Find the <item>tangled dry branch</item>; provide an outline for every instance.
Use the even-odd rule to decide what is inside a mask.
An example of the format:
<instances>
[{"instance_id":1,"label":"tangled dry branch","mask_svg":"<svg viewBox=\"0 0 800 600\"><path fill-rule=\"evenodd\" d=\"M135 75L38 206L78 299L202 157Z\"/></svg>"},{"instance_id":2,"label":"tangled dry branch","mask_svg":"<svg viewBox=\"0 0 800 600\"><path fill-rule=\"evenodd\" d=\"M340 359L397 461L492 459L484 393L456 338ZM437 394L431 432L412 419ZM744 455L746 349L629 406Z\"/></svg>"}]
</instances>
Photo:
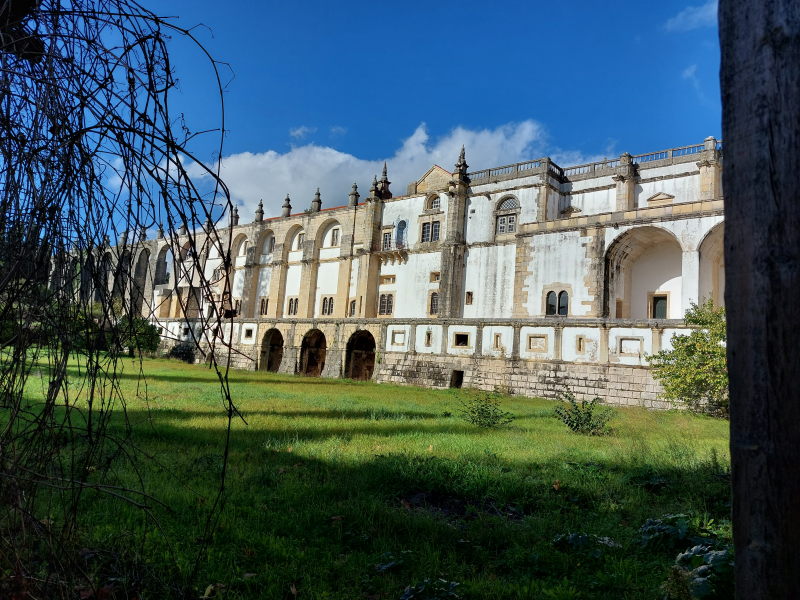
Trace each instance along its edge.
<instances>
[{"instance_id":1,"label":"tangled dry branch","mask_svg":"<svg viewBox=\"0 0 800 600\"><path fill-rule=\"evenodd\" d=\"M146 508L151 502L144 487L115 486L107 476L115 461L126 460L135 466L141 457L122 428L109 429L111 421L125 419L125 402L118 385L120 351L126 345L125 326L141 314L143 291L137 287L134 260L146 236L162 230L176 257L185 251L200 255L199 240L216 240L216 225L230 206L228 191L213 168L202 177L213 184L199 189L184 165L194 160L189 146L194 134L169 107L176 82L168 50L170 36L182 36L197 43L218 76L217 65L190 32L128 0L0 0L0 505L7 508L0 517L0 564L13 574L1 583L0 595L36 591L39 597L70 597L81 574L66 549L80 532L81 505L90 489ZM230 422L237 414L228 389L226 369L218 368L224 406ZM176 262L176 269L187 269L201 293L211 285L201 270ZM224 466L218 495L206 515L207 530L214 526L224 485ZM223 318L216 310L203 316L203 331L213 331ZM219 76L213 84L223 106ZM225 129L221 116L217 133ZM227 459L227 438L222 451Z\"/></svg>"}]
</instances>

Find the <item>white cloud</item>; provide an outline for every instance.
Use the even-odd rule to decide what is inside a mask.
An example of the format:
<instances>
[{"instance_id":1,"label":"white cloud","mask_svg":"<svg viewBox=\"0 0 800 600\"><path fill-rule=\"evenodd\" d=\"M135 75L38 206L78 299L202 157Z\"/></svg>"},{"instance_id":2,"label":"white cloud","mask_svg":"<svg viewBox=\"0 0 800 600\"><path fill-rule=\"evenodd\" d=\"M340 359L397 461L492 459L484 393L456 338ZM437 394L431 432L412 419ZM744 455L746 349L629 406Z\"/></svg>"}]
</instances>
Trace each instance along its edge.
<instances>
[{"instance_id":1,"label":"white cloud","mask_svg":"<svg viewBox=\"0 0 800 600\"><path fill-rule=\"evenodd\" d=\"M703 4L698 6L689 6L671 18L667 20L664 26L665 30L672 32L682 32L700 28L717 26L717 14L718 0L709 0Z\"/></svg>"},{"instance_id":2,"label":"white cloud","mask_svg":"<svg viewBox=\"0 0 800 600\"><path fill-rule=\"evenodd\" d=\"M347 128L339 125L330 127L329 132L331 137L336 137L341 136L347 133Z\"/></svg>"},{"instance_id":3,"label":"white cloud","mask_svg":"<svg viewBox=\"0 0 800 600\"><path fill-rule=\"evenodd\" d=\"M353 181L357 182L362 200L368 195L373 175L380 175L385 159L368 160L325 146L306 144L281 153L271 150L256 153L247 152L226 156L222 161L221 176L230 189L234 202L240 206L241 223L252 219L259 200L263 198L266 217L279 215L283 199L289 192L294 213L309 207L318 186L322 192L323 208L346 205ZM451 172L463 143L471 171L541 157L549 153L561 165L577 164L598 158L547 146L545 130L536 121L527 120L490 129L473 130L460 127L433 141L422 123L387 160L392 193L404 196L408 184L418 179L435 163ZM202 176L196 164L191 175Z\"/></svg>"},{"instance_id":4,"label":"white cloud","mask_svg":"<svg viewBox=\"0 0 800 600\"><path fill-rule=\"evenodd\" d=\"M681 78L690 83L696 94L700 102L705 103L708 101L697 73L697 64L692 64L684 69L681 74Z\"/></svg>"},{"instance_id":5,"label":"white cloud","mask_svg":"<svg viewBox=\"0 0 800 600\"><path fill-rule=\"evenodd\" d=\"M316 128L307 126L298 126L300 127L293 128L289 130L289 135L293 138L297 140L303 139L309 135L316 132Z\"/></svg>"}]
</instances>

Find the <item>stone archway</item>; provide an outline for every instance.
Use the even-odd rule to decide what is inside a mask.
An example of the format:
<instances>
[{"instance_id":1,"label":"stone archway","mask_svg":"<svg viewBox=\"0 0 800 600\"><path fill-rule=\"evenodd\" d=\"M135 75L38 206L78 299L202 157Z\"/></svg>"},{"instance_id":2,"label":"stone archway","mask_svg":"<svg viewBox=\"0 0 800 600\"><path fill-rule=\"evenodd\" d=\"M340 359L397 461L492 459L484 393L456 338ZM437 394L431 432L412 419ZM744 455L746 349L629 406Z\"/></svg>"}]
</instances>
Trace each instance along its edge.
<instances>
[{"instance_id":1,"label":"stone archway","mask_svg":"<svg viewBox=\"0 0 800 600\"><path fill-rule=\"evenodd\" d=\"M266 332L263 338L261 348L261 356L258 369L271 372L278 372L283 358L283 351L284 339L281 333L278 329L272 328Z\"/></svg>"},{"instance_id":2,"label":"stone archway","mask_svg":"<svg viewBox=\"0 0 800 600\"><path fill-rule=\"evenodd\" d=\"M304 375L319 377L324 369L327 347L325 335L319 329L312 329L306 333L302 341L301 348L299 368L299 373Z\"/></svg>"},{"instance_id":3,"label":"stone archway","mask_svg":"<svg viewBox=\"0 0 800 600\"><path fill-rule=\"evenodd\" d=\"M346 352L345 375L348 378L358 380L370 380L374 370L376 345L374 337L369 331L362 330L354 333L350 338L347 344Z\"/></svg>"}]
</instances>

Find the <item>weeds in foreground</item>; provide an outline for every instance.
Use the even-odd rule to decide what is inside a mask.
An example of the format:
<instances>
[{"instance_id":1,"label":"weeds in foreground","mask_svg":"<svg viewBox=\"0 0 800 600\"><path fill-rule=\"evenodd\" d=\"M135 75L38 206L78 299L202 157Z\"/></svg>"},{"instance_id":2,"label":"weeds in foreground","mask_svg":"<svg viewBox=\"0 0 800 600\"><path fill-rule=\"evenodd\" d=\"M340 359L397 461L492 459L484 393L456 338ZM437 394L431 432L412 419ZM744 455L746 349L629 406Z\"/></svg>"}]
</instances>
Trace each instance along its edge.
<instances>
[{"instance_id":1,"label":"weeds in foreground","mask_svg":"<svg viewBox=\"0 0 800 600\"><path fill-rule=\"evenodd\" d=\"M512 413L501 409L499 395L492 393L482 393L482 394L471 396L461 401L460 415L466 421L480 428L490 429L502 427L511 423L515 417Z\"/></svg>"},{"instance_id":2,"label":"weeds in foreground","mask_svg":"<svg viewBox=\"0 0 800 600\"><path fill-rule=\"evenodd\" d=\"M561 404L554 409L556 416L574 432L586 435L606 435L610 433L607 423L614 415L613 410L607 407L597 407L602 401L598 396L589 401L583 400L579 402L570 390L567 390L560 395Z\"/></svg>"}]
</instances>

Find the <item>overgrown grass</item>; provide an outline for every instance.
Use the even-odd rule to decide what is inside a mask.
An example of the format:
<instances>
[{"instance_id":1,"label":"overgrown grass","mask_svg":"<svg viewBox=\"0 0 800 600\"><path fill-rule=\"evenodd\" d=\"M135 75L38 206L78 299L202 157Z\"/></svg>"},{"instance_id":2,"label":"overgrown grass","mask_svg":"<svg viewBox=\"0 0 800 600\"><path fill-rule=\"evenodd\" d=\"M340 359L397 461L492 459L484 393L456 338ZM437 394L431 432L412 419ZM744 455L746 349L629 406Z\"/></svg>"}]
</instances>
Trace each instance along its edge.
<instances>
[{"instance_id":1,"label":"overgrown grass","mask_svg":"<svg viewBox=\"0 0 800 600\"><path fill-rule=\"evenodd\" d=\"M503 407L518 417L506 428L486 431L453 417L469 390L435 390L335 380L301 378L253 372L231 372L232 395L248 422L234 424L225 508L200 578L203 584L223 583L227 598L399 599L405 588L429 578L460 582L455 589L462 598L656 598L677 552L674 547L643 547L639 530L646 520L674 513L685 513L698 533L725 522L729 514L727 422L680 413L619 408L612 423L613 436L591 437L572 434L553 414L553 401L503 397ZM138 362L126 361L122 379L135 447L151 457L141 474L152 493L169 507L152 506L157 525L138 510L97 494L88 502L83 520L87 547L119 552L156 570L174 563L188 570L201 529L201 510L213 499L220 467L225 421L216 375L203 367L162 360L146 360L147 400L137 385ZM590 549L561 536L573 533L609 538L618 545L589 543ZM133 469L121 464L114 475L121 486L135 480ZM130 547L125 541L143 527L151 530L142 546Z\"/></svg>"}]
</instances>

